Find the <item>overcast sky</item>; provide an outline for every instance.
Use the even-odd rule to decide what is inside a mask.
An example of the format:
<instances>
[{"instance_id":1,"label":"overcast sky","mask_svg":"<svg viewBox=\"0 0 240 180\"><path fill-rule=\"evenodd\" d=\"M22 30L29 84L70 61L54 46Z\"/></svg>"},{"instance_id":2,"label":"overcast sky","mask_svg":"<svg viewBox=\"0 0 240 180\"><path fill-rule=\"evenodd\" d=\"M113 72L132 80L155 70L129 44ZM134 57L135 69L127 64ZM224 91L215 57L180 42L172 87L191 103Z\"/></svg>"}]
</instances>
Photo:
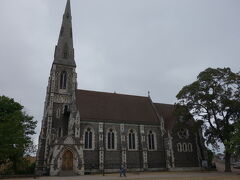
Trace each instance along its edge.
<instances>
[{"instance_id":1,"label":"overcast sky","mask_svg":"<svg viewBox=\"0 0 240 180\"><path fill-rule=\"evenodd\" d=\"M174 103L176 100L175 96L183 86L189 84L195 80L198 73L209 67L229 67L235 72L240 71L240 0L234 0L72 0L73 29L75 53L75 59L77 64L78 82L78 88L82 89L138 95L146 96L149 90L154 102L167 103ZM24 106L26 111L39 122L37 130L39 132L43 111L43 107L48 78L59 33L66 0L0 0L0 95L5 95L13 98ZM34 141L37 142L37 134Z\"/></svg>"}]
</instances>

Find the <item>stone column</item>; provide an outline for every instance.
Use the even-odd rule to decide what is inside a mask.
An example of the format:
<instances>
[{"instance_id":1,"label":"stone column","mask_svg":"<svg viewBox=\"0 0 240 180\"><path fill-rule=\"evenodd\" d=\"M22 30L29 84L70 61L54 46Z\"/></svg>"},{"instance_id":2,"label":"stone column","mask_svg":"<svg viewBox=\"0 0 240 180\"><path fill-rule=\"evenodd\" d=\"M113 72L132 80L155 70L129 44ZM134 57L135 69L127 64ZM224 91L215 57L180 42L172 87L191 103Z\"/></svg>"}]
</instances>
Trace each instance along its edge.
<instances>
[{"instance_id":1,"label":"stone column","mask_svg":"<svg viewBox=\"0 0 240 180\"><path fill-rule=\"evenodd\" d=\"M168 130L167 136L168 137L164 139L165 146L166 158L166 167L169 168L175 168L175 161L173 149L172 139L173 139L169 131Z\"/></svg>"},{"instance_id":2,"label":"stone column","mask_svg":"<svg viewBox=\"0 0 240 180\"><path fill-rule=\"evenodd\" d=\"M141 138L142 151L143 155L142 153L143 159L143 168L146 169L148 168L148 158L147 156L148 152L146 140L145 134L144 125L140 125L140 137L141 135L140 140Z\"/></svg>"},{"instance_id":3,"label":"stone column","mask_svg":"<svg viewBox=\"0 0 240 180\"><path fill-rule=\"evenodd\" d=\"M125 126L124 124L120 124L120 128L121 140L121 148L122 162L122 166L123 164L126 168L127 166L127 156L126 149L127 151L126 142L126 137L124 131L125 133Z\"/></svg>"},{"instance_id":4,"label":"stone column","mask_svg":"<svg viewBox=\"0 0 240 180\"><path fill-rule=\"evenodd\" d=\"M104 150L105 146L104 148L103 135L103 123L101 123L103 122L99 123L99 169L102 170L104 169Z\"/></svg>"}]
</instances>

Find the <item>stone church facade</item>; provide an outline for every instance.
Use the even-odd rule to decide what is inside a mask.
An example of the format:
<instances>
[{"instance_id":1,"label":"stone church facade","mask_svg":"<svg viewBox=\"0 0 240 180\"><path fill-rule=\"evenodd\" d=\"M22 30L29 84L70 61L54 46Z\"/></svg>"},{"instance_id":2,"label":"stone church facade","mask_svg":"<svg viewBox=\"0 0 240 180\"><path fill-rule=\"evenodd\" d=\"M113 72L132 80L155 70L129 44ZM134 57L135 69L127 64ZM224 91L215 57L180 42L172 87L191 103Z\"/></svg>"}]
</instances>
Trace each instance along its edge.
<instances>
[{"instance_id":1,"label":"stone church facade","mask_svg":"<svg viewBox=\"0 0 240 180\"><path fill-rule=\"evenodd\" d=\"M166 104L154 103L149 96L145 97L112 93L99 92L77 89L77 81L76 66L74 55L70 0L68 0L66 6L64 14L58 42L55 48L54 60L51 68L45 100L44 111L37 155L36 172L40 175L46 174L53 175L60 175L69 174L82 175L88 173L117 172L122 164L130 171L151 171L185 169L200 169L202 160L206 158L201 133L201 128L196 128L196 124L192 119L184 124L174 116L173 112L174 106Z\"/></svg>"}]
</instances>

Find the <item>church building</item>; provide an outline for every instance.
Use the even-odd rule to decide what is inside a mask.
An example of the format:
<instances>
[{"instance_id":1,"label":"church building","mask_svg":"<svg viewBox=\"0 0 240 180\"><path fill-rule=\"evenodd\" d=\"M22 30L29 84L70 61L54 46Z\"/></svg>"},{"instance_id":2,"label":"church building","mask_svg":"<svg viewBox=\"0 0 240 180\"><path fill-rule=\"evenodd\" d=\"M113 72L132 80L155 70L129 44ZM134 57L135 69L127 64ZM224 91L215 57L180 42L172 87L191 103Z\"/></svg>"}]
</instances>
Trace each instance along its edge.
<instances>
[{"instance_id":1,"label":"church building","mask_svg":"<svg viewBox=\"0 0 240 180\"><path fill-rule=\"evenodd\" d=\"M150 171L193 170L200 169L202 160L206 159L204 146L201 129L194 120L189 120L183 124L183 120L177 118L173 113L174 109L173 105L158 103L153 102L150 96L138 96L114 93L99 92L79 89L77 87L76 63L74 57L71 8L70 5L70 0L67 0L58 42L55 48L54 58L50 72L44 107L44 111L38 148L37 157L36 171L38 175L83 175L89 173L118 172L121 165L125 166L128 171Z\"/></svg>"}]
</instances>

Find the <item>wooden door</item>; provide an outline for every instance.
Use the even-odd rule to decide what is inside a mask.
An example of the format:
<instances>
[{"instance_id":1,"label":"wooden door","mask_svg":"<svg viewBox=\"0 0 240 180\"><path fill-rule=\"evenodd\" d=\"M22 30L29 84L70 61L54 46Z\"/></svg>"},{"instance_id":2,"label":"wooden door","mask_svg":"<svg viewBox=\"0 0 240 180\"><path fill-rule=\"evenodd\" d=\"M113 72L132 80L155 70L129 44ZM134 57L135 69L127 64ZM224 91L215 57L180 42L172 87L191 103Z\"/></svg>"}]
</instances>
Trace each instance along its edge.
<instances>
[{"instance_id":1,"label":"wooden door","mask_svg":"<svg viewBox=\"0 0 240 180\"><path fill-rule=\"evenodd\" d=\"M62 160L62 170L69 171L69 170L73 170L73 155L71 151L67 150L63 155Z\"/></svg>"}]
</instances>

